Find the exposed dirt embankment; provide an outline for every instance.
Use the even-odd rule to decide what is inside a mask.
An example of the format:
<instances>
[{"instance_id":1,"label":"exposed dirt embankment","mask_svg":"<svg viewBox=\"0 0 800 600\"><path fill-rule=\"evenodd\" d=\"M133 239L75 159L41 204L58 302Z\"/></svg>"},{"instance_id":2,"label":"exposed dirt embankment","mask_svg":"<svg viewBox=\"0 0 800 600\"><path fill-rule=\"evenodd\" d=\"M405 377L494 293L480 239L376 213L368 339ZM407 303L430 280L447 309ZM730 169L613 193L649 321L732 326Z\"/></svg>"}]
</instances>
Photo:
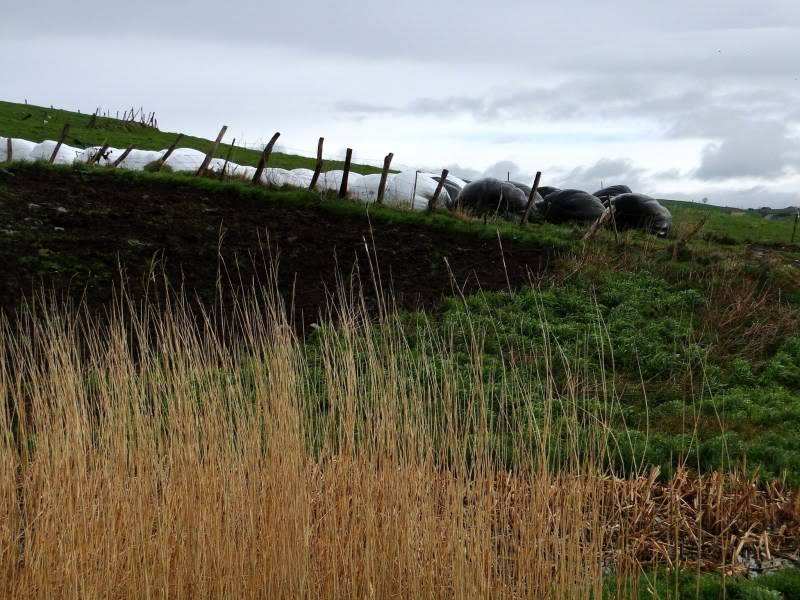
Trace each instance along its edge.
<instances>
[{"instance_id":1,"label":"exposed dirt embankment","mask_svg":"<svg viewBox=\"0 0 800 600\"><path fill-rule=\"evenodd\" d=\"M366 244L377 259L384 288L393 290L396 303L405 308L431 308L445 295L453 294L453 280L466 292L526 285L531 274L543 271L553 253L548 249L506 240L501 247L497 240L410 223L371 221L363 214L333 214L320 205L283 201L284 192L269 192L248 198L230 189L204 189L177 181L143 177L127 180L84 172L21 169L0 171L0 308L13 311L22 297L43 286L74 298L84 297L91 307L101 307L111 299L113 287L120 279L120 267L126 273L129 288L136 296L144 293L148 271L163 269L173 285L180 286L208 303L214 299L222 263L233 281L248 283L255 278L265 279L270 251L279 257L279 283L283 294L294 297L295 317L306 326L315 320L336 284L338 271L349 278L355 267L360 273L369 301L374 301Z\"/></svg>"}]
</instances>

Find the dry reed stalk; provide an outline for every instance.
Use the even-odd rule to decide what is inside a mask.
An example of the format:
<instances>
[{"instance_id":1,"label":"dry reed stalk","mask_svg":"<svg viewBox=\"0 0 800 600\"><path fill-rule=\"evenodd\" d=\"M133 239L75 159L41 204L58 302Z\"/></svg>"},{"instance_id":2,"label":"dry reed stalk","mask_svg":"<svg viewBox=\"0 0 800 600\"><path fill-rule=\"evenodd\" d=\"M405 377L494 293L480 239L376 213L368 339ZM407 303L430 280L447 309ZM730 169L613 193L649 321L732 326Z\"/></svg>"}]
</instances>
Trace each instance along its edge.
<instances>
[{"instance_id":1,"label":"dry reed stalk","mask_svg":"<svg viewBox=\"0 0 800 600\"><path fill-rule=\"evenodd\" d=\"M557 386L547 369L539 382L522 381L500 370L493 385L486 381L479 332L474 337L468 370L458 366L450 341L427 334L425 350L411 353L404 330L390 317L370 325L357 307L340 311L339 326L321 326L315 360L295 337L276 294L270 291L239 302L232 322L221 328L211 315L198 319L181 299L168 298L162 309L136 308L122 300L106 324L50 306L30 312L19 322L0 325L0 433L0 595L11 597L433 597L551 598L600 597L605 568L636 575L640 563L701 559L690 554L697 538L733 540L721 560L757 547L786 548L797 519L784 516L787 495L777 487L762 495L727 479L678 479L663 485L651 479L620 480L609 477L603 460L609 441L604 426L586 425L580 381L591 374L575 372ZM514 467L501 466L487 406L500 404ZM505 407L504 396L524 397L542 411ZM691 508L699 485L707 505ZM787 526L779 536L771 528L782 519ZM717 555L703 542L703 558ZM669 546L675 530L680 546Z\"/></svg>"}]
</instances>

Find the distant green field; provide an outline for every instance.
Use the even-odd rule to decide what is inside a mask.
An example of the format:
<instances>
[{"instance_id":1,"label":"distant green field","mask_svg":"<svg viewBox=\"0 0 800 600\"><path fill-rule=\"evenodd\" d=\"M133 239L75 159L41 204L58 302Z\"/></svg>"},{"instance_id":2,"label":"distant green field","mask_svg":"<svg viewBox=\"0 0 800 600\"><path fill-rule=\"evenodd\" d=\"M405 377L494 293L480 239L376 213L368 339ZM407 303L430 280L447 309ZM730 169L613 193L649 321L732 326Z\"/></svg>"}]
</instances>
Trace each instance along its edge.
<instances>
[{"instance_id":1,"label":"distant green field","mask_svg":"<svg viewBox=\"0 0 800 600\"><path fill-rule=\"evenodd\" d=\"M137 123L123 121L113 118L98 117L93 128L88 127L92 115L57 109L0 101L0 136L20 138L36 142L58 139L65 124L69 123L70 129L65 143L78 147L95 146L107 143L114 147L124 148L130 145L142 150L157 150L168 148L176 139L177 133L163 131ZM301 168L315 168L315 159L296 155L273 153L270 159L270 166L288 169ZM242 165L256 166L261 152L236 146L232 151L231 160ZM204 152L208 150L212 142L206 139L184 134L180 142L180 147L193 148ZM381 169L370 166L353 164L351 168L355 172L363 174L378 173ZM325 160L323 170L334 170L343 168L343 161ZM221 143L215 156L225 158L230 145Z\"/></svg>"},{"instance_id":2,"label":"distant green field","mask_svg":"<svg viewBox=\"0 0 800 600\"><path fill-rule=\"evenodd\" d=\"M795 220L790 216L777 219L769 219L754 211L744 211L737 209L699 204L688 202L660 200L672 213L675 224L695 223L705 216L707 220L703 229L703 237L722 243L790 243ZM800 225L794 242L800 243Z\"/></svg>"}]
</instances>

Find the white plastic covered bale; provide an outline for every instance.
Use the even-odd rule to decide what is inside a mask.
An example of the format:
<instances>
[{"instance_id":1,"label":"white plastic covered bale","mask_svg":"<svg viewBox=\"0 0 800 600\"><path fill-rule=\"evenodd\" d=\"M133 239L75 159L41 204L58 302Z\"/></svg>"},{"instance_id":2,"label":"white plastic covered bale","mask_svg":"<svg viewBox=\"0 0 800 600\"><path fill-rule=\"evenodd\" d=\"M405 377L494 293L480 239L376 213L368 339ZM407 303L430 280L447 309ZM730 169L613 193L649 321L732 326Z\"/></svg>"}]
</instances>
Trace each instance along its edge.
<instances>
[{"instance_id":1,"label":"white plastic covered bale","mask_svg":"<svg viewBox=\"0 0 800 600\"><path fill-rule=\"evenodd\" d=\"M349 189L349 195L353 198L365 203L374 203L377 199L381 176L380 174L371 174L362 177L353 183L348 185ZM387 186L388 188L389 182L393 175L387 176Z\"/></svg>"},{"instance_id":2,"label":"white plastic covered bale","mask_svg":"<svg viewBox=\"0 0 800 600\"><path fill-rule=\"evenodd\" d=\"M321 173L316 188L321 191L339 191L341 186L344 171L340 170L335 170ZM350 172L348 176L348 191L352 189L363 176L362 175Z\"/></svg>"},{"instance_id":3,"label":"white plastic covered bale","mask_svg":"<svg viewBox=\"0 0 800 600\"><path fill-rule=\"evenodd\" d=\"M78 163L84 163L88 162L91 158L101 147L87 147L76 154L75 158L73 162Z\"/></svg>"},{"instance_id":4,"label":"white plastic covered bale","mask_svg":"<svg viewBox=\"0 0 800 600\"><path fill-rule=\"evenodd\" d=\"M118 168L130 170L143 170L147 165L160 159L167 150L156 151L138 150L133 149L125 158L119 166Z\"/></svg>"},{"instance_id":5,"label":"white plastic covered bale","mask_svg":"<svg viewBox=\"0 0 800 600\"><path fill-rule=\"evenodd\" d=\"M209 171L219 174L224 166L226 170L226 176L231 177L235 176L235 172L242 170L242 166L229 160L226 167L225 159L221 158L212 158L209 164Z\"/></svg>"},{"instance_id":6,"label":"white plastic covered bale","mask_svg":"<svg viewBox=\"0 0 800 600\"><path fill-rule=\"evenodd\" d=\"M16 161L26 161L33 160L30 156L32 150L36 147L36 143L21 139L15 138L11 138L11 160ZM9 138L0 137L0 162L4 162L8 160L7 152L8 144L7 139Z\"/></svg>"},{"instance_id":7,"label":"white plastic covered bale","mask_svg":"<svg viewBox=\"0 0 800 600\"><path fill-rule=\"evenodd\" d=\"M460 189L462 189L467 185L466 181L458 177L449 174L446 180L447 181L451 182L455 185Z\"/></svg>"},{"instance_id":8,"label":"white plastic covered bale","mask_svg":"<svg viewBox=\"0 0 800 600\"><path fill-rule=\"evenodd\" d=\"M96 164L103 166L109 166L113 164L124 153L124 149L115 148L109 147L105 153L97 159Z\"/></svg>"},{"instance_id":9,"label":"white plastic covered bale","mask_svg":"<svg viewBox=\"0 0 800 600\"><path fill-rule=\"evenodd\" d=\"M313 178L314 171L310 169L298 168L290 171L296 179L297 181L301 183L301 187L308 188Z\"/></svg>"},{"instance_id":10,"label":"white plastic covered bale","mask_svg":"<svg viewBox=\"0 0 800 600\"><path fill-rule=\"evenodd\" d=\"M47 140L39 144L36 144L31 150L29 154L30 160L40 160L49 161L57 145L57 141ZM62 144L58 151L58 153L53 162L54 164L71 165L75 160L76 156L84 151L81 149L72 147L65 144Z\"/></svg>"},{"instance_id":11,"label":"white plastic covered bale","mask_svg":"<svg viewBox=\"0 0 800 600\"><path fill-rule=\"evenodd\" d=\"M116 148L112 148L108 147L105 151L102 156L98 156L95 162L96 165L105 166L111 165L124 151ZM100 146L94 146L90 147L87 147L76 155L74 162L79 163L87 163L103 148Z\"/></svg>"},{"instance_id":12,"label":"white plastic covered bale","mask_svg":"<svg viewBox=\"0 0 800 600\"><path fill-rule=\"evenodd\" d=\"M413 170L407 170L396 174L387 185L384 200L387 205L406 206L418 210L426 210L429 202L439 184L430 176L424 173ZM439 205L446 205L449 201L449 196L444 188L440 194Z\"/></svg>"},{"instance_id":13,"label":"white plastic covered bale","mask_svg":"<svg viewBox=\"0 0 800 600\"><path fill-rule=\"evenodd\" d=\"M290 171L280 168L266 168L262 174L262 183L271 187L282 187L286 186L297 187L303 187L303 181L297 177Z\"/></svg>"},{"instance_id":14,"label":"white plastic covered bale","mask_svg":"<svg viewBox=\"0 0 800 600\"><path fill-rule=\"evenodd\" d=\"M179 172L196 172L200 167L206 155L205 153L194 149L186 148L176 148L170 156L165 160L165 165L169 167L174 171Z\"/></svg>"},{"instance_id":15,"label":"white plastic covered bale","mask_svg":"<svg viewBox=\"0 0 800 600\"><path fill-rule=\"evenodd\" d=\"M253 179L257 170L256 167L250 166L244 166L233 163L229 163L227 176L232 179L238 179L249 182Z\"/></svg>"},{"instance_id":16,"label":"white plastic covered bale","mask_svg":"<svg viewBox=\"0 0 800 600\"><path fill-rule=\"evenodd\" d=\"M339 191L341 184L341 179L343 175L343 171L331 171L327 172L321 172L316 184L315 189L322 191Z\"/></svg>"}]
</instances>

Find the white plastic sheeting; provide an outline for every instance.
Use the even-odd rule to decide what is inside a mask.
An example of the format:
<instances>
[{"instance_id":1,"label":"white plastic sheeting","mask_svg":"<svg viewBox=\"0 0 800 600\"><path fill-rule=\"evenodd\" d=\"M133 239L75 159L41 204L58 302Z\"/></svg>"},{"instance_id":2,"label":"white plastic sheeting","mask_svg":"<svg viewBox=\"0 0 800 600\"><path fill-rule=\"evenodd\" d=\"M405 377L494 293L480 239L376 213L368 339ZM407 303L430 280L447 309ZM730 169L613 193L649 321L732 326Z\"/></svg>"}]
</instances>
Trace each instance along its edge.
<instances>
[{"instance_id":1,"label":"white plastic sheeting","mask_svg":"<svg viewBox=\"0 0 800 600\"><path fill-rule=\"evenodd\" d=\"M262 182L266 185L272 187L282 187L286 186L297 187L303 187L303 181L292 172L281 168L266 168L262 174Z\"/></svg>"},{"instance_id":2,"label":"white plastic sheeting","mask_svg":"<svg viewBox=\"0 0 800 600\"><path fill-rule=\"evenodd\" d=\"M411 207L416 210L426 210L429 202L439 184L430 176L425 173L412 170L407 170L396 174L387 183L384 201L387 205L404 206ZM445 189L442 189L439 199L439 204L443 206L449 202L449 197Z\"/></svg>"},{"instance_id":3,"label":"white plastic sheeting","mask_svg":"<svg viewBox=\"0 0 800 600\"><path fill-rule=\"evenodd\" d=\"M176 148L170 156L165 160L165 165L169 167L174 171L179 172L196 172L200 167L207 154L194 149L186 148ZM165 153L166 151L161 152Z\"/></svg>"},{"instance_id":4,"label":"white plastic sheeting","mask_svg":"<svg viewBox=\"0 0 800 600\"><path fill-rule=\"evenodd\" d=\"M417 210L425 210L438 185L432 174L410 170L388 175L384 197L384 202L388 205L412 207ZM285 187L308 188L315 172L310 169L298 169L266 168L262 174L261 183L273 187ZM347 196L365 203L374 203L377 198L381 175L375 174L364 176L351 172L348 177ZM49 160L57 143L50 140L38 144L24 140L12 138L12 160ZM188 148L177 148L164 163L174 171L183 172L197 171L205 157L204 152ZM117 167L130 170L143 170L146 166L159 160L167 151L132 150ZM72 164L76 162L87 162L100 150L98 146L81 149L62 144L54 163L59 164ZM339 191L344 171L335 170L321 173L315 188L319 191ZM226 177L251 181L257 168L228 162L226 168ZM110 165L117 161L125 150L110 147L97 161L98 165ZM222 158L212 158L208 168L218 174L226 163ZM0 137L0 162L6 160L6 138ZM447 180L460 188L467 183L451 175ZM440 198L440 206L445 206L449 200L447 190L443 189Z\"/></svg>"},{"instance_id":5,"label":"white plastic sheeting","mask_svg":"<svg viewBox=\"0 0 800 600\"><path fill-rule=\"evenodd\" d=\"M96 164L103 166L109 166L113 164L124 153L124 149L115 148L109 147L105 153L97 159Z\"/></svg>"},{"instance_id":6,"label":"white plastic sheeting","mask_svg":"<svg viewBox=\"0 0 800 600\"><path fill-rule=\"evenodd\" d=\"M156 151L136 150L132 150L117 168L121 168L131 170L142 170L148 165L160 159L167 150Z\"/></svg>"},{"instance_id":7,"label":"white plastic sheeting","mask_svg":"<svg viewBox=\"0 0 800 600\"><path fill-rule=\"evenodd\" d=\"M12 155L11 159L15 161L22 161L31 160L30 155L31 151L36 147L35 143L23 139L11 138L11 146ZM0 137L0 162L4 162L8 160L7 153L7 138Z\"/></svg>"},{"instance_id":8,"label":"white plastic sheeting","mask_svg":"<svg viewBox=\"0 0 800 600\"><path fill-rule=\"evenodd\" d=\"M349 195L358 200L365 203L374 203L377 199L378 192L381 176L378 174L371 174L362 177L351 185L349 183ZM394 176L390 174L387 178L387 187L389 179Z\"/></svg>"},{"instance_id":9,"label":"white plastic sheeting","mask_svg":"<svg viewBox=\"0 0 800 600\"><path fill-rule=\"evenodd\" d=\"M315 189L322 191L339 191L340 189L344 172L340 170L337 170L321 173ZM363 177L362 175L350 172L348 176L348 191L353 189L357 184L359 180Z\"/></svg>"},{"instance_id":10,"label":"white plastic sheeting","mask_svg":"<svg viewBox=\"0 0 800 600\"><path fill-rule=\"evenodd\" d=\"M298 182L300 182L300 187L308 188L313 178L314 171L310 169L300 168L291 170L291 172L294 176Z\"/></svg>"},{"instance_id":11,"label":"white plastic sheeting","mask_svg":"<svg viewBox=\"0 0 800 600\"><path fill-rule=\"evenodd\" d=\"M29 154L30 160L40 160L49 161L57 145L57 141L48 140L35 145L31 150ZM70 165L74 163L77 155L81 154L84 150L62 144L54 161L54 164Z\"/></svg>"}]
</instances>

